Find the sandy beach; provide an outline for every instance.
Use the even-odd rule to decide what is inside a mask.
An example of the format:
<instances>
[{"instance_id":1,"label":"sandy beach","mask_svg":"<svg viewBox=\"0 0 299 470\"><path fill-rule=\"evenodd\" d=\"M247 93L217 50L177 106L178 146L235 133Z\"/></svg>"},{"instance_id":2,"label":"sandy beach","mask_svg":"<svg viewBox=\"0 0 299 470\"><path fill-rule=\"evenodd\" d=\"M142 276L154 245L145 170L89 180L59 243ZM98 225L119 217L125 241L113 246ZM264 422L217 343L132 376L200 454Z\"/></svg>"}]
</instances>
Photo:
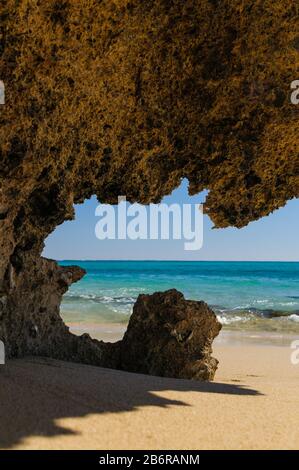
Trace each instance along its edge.
<instances>
[{"instance_id":1,"label":"sandy beach","mask_svg":"<svg viewBox=\"0 0 299 470\"><path fill-rule=\"evenodd\" d=\"M290 361L291 350L285 338L284 346L253 340L228 341L224 334L215 344L214 355L220 362L214 383L206 383L146 376L41 358L29 358L12 360L0 369L0 414L1 418L0 445L2 449L231 449L296 449L299 445L298 411L299 407L299 366L292 365Z\"/></svg>"}]
</instances>

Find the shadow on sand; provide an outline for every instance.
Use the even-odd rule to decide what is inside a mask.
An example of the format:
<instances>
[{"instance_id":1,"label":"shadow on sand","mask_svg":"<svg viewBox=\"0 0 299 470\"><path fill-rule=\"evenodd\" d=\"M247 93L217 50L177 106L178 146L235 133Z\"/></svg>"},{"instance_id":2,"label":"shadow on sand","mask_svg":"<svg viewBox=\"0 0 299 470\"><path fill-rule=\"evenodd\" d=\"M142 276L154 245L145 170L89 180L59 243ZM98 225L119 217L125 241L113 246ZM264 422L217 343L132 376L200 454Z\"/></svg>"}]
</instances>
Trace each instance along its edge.
<instances>
[{"instance_id":1,"label":"shadow on sand","mask_svg":"<svg viewBox=\"0 0 299 470\"><path fill-rule=\"evenodd\" d=\"M55 421L60 418L83 417L90 414L105 413L114 413L134 410L140 407L149 406L163 407L174 406L190 406L186 403L157 396L155 392L169 390L182 392L187 391L224 394L249 395L253 396L262 395L258 391L234 384L226 384L214 382L206 383L183 380L179 380L140 375L88 366L62 362L44 358L27 358L11 361L0 369L0 448L8 448L21 443L24 438L32 436L51 436L71 434L76 434L71 431L57 425Z\"/></svg>"}]
</instances>

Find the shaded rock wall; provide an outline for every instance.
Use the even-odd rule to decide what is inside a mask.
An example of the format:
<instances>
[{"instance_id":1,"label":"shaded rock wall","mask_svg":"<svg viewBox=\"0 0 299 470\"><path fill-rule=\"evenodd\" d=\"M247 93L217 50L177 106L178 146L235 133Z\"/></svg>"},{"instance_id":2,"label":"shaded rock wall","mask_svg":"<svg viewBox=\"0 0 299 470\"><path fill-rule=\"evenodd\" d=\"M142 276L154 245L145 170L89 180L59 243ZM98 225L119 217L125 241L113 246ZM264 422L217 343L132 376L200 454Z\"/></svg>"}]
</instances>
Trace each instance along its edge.
<instances>
[{"instance_id":1,"label":"shaded rock wall","mask_svg":"<svg viewBox=\"0 0 299 470\"><path fill-rule=\"evenodd\" d=\"M68 284L60 281L65 272L54 263L40 258L44 240L56 226L73 217L73 206L94 194L103 202L116 203L118 194L142 203L156 202L179 185L181 178L188 177L190 194L209 188L206 210L217 227L233 226L240 227L272 211L299 194L298 108L290 104L290 82L297 78L299 4L286 0L184 0L113 0L81 2L76 0L2 0L0 8L0 77L6 85L6 104L0 106L0 338L6 342L10 355L33 353L53 354L53 343L65 344L65 328L59 317L59 302ZM79 272L74 270L71 277L78 278Z\"/></svg>"}]
</instances>

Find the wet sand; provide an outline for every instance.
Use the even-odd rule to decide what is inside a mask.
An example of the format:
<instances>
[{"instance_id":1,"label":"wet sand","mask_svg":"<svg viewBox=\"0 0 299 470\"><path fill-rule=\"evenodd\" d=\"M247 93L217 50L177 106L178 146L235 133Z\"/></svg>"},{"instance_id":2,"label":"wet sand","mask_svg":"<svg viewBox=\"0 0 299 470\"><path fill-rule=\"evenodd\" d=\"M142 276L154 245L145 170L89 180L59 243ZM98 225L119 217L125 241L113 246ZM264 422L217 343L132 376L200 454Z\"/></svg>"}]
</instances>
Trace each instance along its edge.
<instances>
[{"instance_id":1,"label":"wet sand","mask_svg":"<svg viewBox=\"0 0 299 470\"><path fill-rule=\"evenodd\" d=\"M77 335L81 335L84 333L88 333L92 338L105 341L106 342L116 342L122 338L127 328L127 324L123 323L81 323L67 323L71 332Z\"/></svg>"},{"instance_id":2,"label":"wet sand","mask_svg":"<svg viewBox=\"0 0 299 470\"><path fill-rule=\"evenodd\" d=\"M285 346L289 346L291 342L299 338L294 334L290 334L274 332L258 331L253 331L247 330L243 331L224 329L224 327L214 342L215 345L236 345L251 344L262 345ZM125 323L79 323L68 323L71 332L77 335L81 335L84 333L89 333L91 337L96 339L110 342L114 342L122 339L127 327Z\"/></svg>"}]
</instances>

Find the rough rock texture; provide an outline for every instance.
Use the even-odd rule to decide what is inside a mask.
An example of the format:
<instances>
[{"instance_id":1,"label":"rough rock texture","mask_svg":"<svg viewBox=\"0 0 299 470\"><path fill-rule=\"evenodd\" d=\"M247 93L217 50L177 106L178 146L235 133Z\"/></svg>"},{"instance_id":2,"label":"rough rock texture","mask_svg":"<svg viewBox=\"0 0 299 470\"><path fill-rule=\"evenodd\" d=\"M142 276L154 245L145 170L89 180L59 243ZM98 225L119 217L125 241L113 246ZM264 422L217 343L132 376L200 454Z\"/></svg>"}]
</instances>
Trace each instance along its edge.
<instances>
[{"instance_id":1,"label":"rough rock texture","mask_svg":"<svg viewBox=\"0 0 299 470\"><path fill-rule=\"evenodd\" d=\"M213 380L217 367L218 361L211 356L213 339L219 334L221 326L212 310L203 302L185 300L183 294L175 290L170 290L165 292L159 292L152 295L140 295L135 304L126 333L120 344L121 368L128 371L160 376L202 380Z\"/></svg>"},{"instance_id":2,"label":"rough rock texture","mask_svg":"<svg viewBox=\"0 0 299 470\"><path fill-rule=\"evenodd\" d=\"M86 334L78 337L69 333L69 329L64 323L59 314L59 308L62 297L71 283L78 281L86 272L77 266L59 267L55 261L40 258L35 265L27 264L32 267L30 271L19 271L11 264L5 293L0 298L0 337L5 343L7 357L16 357L26 354L50 356L54 358L101 365L105 367L117 367L119 363L119 355L118 348L114 348L112 344L100 342L93 340Z\"/></svg>"},{"instance_id":3,"label":"rough rock texture","mask_svg":"<svg viewBox=\"0 0 299 470\"><path fill-rule=\"evenodd\" d=\"M65 271L52 262L40 258L45 238L61 223L73 217L73 206L94 194L103 202L117 202L117 195L126 195L128 199L142 203L155 202L179 185L181 178L188 178L190 194L209 188L206 209L217 227L242 226L285 204L288 199L299 196L298 108L290 103L290 82L298 78L299 3L286 0L147 0L88 0L2 0L0 7L0 77L6 85L6 104L0 107L0 338L4 340L11 355L46 353L60 357L69 356L69 336L59 317L59 303L68 283L79 278L78 270ZM82 348L79 340L74 350ZM67 283L60 279L69 275ZM51 338L44 347L48 333Z\"/></svg>"}]
</instances>

